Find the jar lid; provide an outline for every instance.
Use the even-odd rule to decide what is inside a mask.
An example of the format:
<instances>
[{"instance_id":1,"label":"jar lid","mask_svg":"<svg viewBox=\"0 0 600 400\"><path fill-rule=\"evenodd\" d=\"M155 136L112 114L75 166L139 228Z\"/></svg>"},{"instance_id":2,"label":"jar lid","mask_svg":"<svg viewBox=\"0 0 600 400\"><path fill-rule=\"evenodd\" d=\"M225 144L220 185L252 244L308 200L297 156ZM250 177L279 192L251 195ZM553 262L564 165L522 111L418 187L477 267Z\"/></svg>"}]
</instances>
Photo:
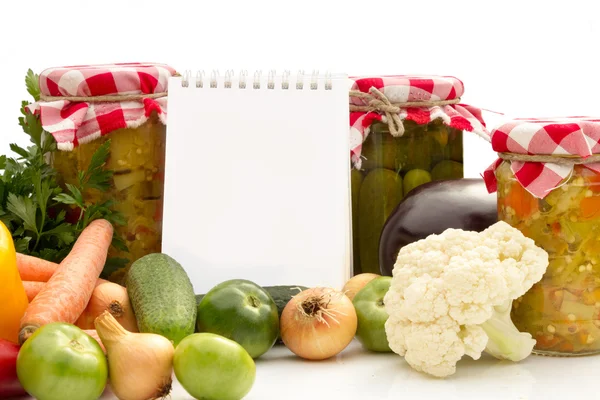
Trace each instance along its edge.
<instances>
[{"instance_id":1,"label":"jar lid","mask_svg":"<svg viewBox=\"0 0 600 400\"><path fill-rule=\"evenodd\" d=\"M451 76L421 75L399 75L395 76L363 77L352 78L354 82L351 89L360 91L368 94L373 87L381 91L391 103L421 102L451 100L459 100L464 93L464 84L458 79ZM351 104L366 104L365 100L355 97L351 97Z\"/></svg>"},{"instance_id":2,"label":"jar lid","mask_svg":"<svg viewBox=\"0 0 600 400\"><path fill-rule=\"evenodd\" d=\"M165 64L151 63L123 63L119 64L89 65L47 68L39 76L40 91L43 97L89 97L115 95L154 94L167 92L169 78L176 73L174 69ZM47 99L51 100L61 100L59 99Z\"/></svg>"},{"instance_id":3,"label":"jar lid","mask_svg":"<svg viewBox=\"0 0 600 400\"><path fill-rule=\"evenodd\" d=\"M410 120L420 125L424 125L438 119L451 128L473 132L489 141L489 134L486 129L481 110L475 107L461 103L461 97L464 93L464 84L458 79L451 76L425 75L398 75L394 76L354 77L349 96L350 108L350 145L352 161L355 167L361 169L361 161L362 144L369 135L371 125L379 120L390 125L390 134L397 137L404 134L403 120Z\"/></svg>"},{"instance_id":4,"label":"jar lid","mask_svg":"<svg viewBox=\"0 0 600 400\"><path fill-rule=\"evenodd\" d=\"M41 94L39 102L27 106L28 111L39 114L42 127L56 139L58 150L71 150L80 144L89 142L122 128L134 128L144 124L155 112L162 124L166 124L167 112L167 95L169 78L176 75L176 70L166 64L150 63L123 63L98 65L59 67L46 69L40 74L39 81Z\"/></svg>"},{"instance_id":5,"label":"jar lid","mask_svg":"<svg viewBox=\"0 0 600 400\"><path fill-rule=\"evenodd\" d=\"M492 149L499 153L499 158L483 174L489 192L494 192L497 188L495 169L505 160L510 160L511 168L518 182L535 197L543 198L560 185L563 180L572 174L575 165L580 165L595 173L600 173L600 157L596 157L600 152L600 119L591 117L560 117L556 118L520 118L506 122L492 130L491 135Z\"/></svg>"}]
</instances>

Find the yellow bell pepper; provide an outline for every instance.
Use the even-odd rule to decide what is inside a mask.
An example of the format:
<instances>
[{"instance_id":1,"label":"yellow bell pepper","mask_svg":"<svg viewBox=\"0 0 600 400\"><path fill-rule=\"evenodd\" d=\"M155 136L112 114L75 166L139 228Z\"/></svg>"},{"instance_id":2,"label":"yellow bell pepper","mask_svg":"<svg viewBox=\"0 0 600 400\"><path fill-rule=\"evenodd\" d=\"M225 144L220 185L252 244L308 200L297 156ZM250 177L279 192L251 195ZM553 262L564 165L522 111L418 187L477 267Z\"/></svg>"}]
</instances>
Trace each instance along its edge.
<instances>
[{"instance_id":1,"label":"yellow bell pepper","mask_svg":"<svg viewBox=\"0 0 600 400\"><path fill-rule=\"evenodd\" d=\"M0 303L2 306L0 309L0 338L16 343L18 343L18 336L21 319L28 305L28 299L25 291L24 286L17 268L16 253L11 234L6 226L0 221Z\"/></svg>"}]
</instances>

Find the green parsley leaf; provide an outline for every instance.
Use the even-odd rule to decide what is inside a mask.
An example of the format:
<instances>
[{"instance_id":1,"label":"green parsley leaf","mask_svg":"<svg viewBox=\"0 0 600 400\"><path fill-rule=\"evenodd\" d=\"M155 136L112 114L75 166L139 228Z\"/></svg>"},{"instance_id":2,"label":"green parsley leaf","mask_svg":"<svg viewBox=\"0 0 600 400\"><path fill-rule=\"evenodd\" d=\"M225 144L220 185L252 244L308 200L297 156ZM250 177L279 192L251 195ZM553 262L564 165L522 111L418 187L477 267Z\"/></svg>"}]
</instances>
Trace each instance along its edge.
<instances>
[{"instance_id":1,"label":"green parsley leaf","mask_svg":"<svg viewBox=\"0 0 600 400\"><path fill-rule=\"evenodd\" d=\"M71 196L65 193L61 193L53 198L53 200L59 203L67 205L76 205L78 201Z\"/></svg>"},{"instance_id":2,"label":"green parsley leaf","mask_svg":"<svg viewBox=\"0 0 600 400\"><path fill-rule=\"evenodd\" d=\"M27 236L26 237L16 238L18 239L14 240L15 250L20 253L28 253L29 242L30 242L32 238Z\"/></svg>"},{"instance_id":3,"label":"green parsley leaf","mask_svg":"<svg viewBox=\"0 0 600 400\"><path fill-rule=\"evenodd\" d=\"M72 225L64 223L52 229L43 232L42 236L53 236L57 238L61 243L65 245L69 245L75 241L75 236Z\"/></svg>"},{"instance_id":4,"label":"green parsley leaf","mask_svg":"<svg viewBox=\"0 0 600 400\"><path fill-rule=\"evenodd\" d=\"M10 144L10 149L14 152L21 156L23 159L27 159L30 155L29 151L28 151L13 143L14 144Z\"/></svg>"},{"instance_id":5,"label":"green parsley leaf","mask_svg":"<svg viewBox=\"0 0 600 400\"><path fill-rule=\"evenodd\" d=\"M107 140L100 146L98 148L94 153L92 157L89 165L87 169L87 176L92 174L103 167L107 160L109 155L110 149L110 140Z\"/></svg>"},{"instance_id":6,"label":"green parsley leaf","mask_svg":"<svg viewBox=\"0 0 600 400\"><path fill-rule=\"evenodd\" d=\"M79 207L84 208L84 203L83 196L80 190L76 186L67 183L66 185L67 189L71 192L73 198L76 202L76 203Z\"/></svg>"},{"instance_id":7,"label":"green parsley leaf","mask_svg":"<svg viewBox=\"0 0 600 400\"><path fill-rule=\"evenodd\" d=\"M32 198L17 196L13 193L9 193L8 200L7 209L22 220L24 224L24 228L29 231L35 232L37 236L38 231L36 224L36 208L32 201Z\"/></svg>"},{"instance_id":8,"label":"green parsley leaf","mask_svg":"<svg viewBox=\"0 0 600 400\"><path fill-rule=\"evenodd\" d=\"M39 76L30 69L27 72L25 79L25 82L28 93L33 97L36 102L40 99Z\"/></svg>"}]
</instances>

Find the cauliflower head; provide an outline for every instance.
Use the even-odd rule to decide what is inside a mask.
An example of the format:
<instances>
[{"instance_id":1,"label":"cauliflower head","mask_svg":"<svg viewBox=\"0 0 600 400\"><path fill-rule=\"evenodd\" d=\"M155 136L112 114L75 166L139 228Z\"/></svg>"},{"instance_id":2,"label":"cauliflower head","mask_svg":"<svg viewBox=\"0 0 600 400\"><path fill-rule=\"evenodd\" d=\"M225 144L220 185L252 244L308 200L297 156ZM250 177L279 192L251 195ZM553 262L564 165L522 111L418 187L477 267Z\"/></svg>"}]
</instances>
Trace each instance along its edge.
<instances>
[{"instance_id":1,"label":"cauliflower head","mask_svg":"<svg viewBox=\"0 0 600 400\"><path fill-rule=\"evenodd\" d=\"M510 308L513 300L521 296L543 277L548 265L548 254L518 230L503 222L498 222L481 233L454 229L449 229L438 235L433 235L403 247L399 253L394 268L391 286L383 301L389 317L384 327L391 349L404 358L414 369L439 377L451 376L456 370L456 363L466 354L477 361L484 350L497 357L517 361L529 356L535 343L530 334L519 332L510 319Z\"/></svg>"}]
</instances>

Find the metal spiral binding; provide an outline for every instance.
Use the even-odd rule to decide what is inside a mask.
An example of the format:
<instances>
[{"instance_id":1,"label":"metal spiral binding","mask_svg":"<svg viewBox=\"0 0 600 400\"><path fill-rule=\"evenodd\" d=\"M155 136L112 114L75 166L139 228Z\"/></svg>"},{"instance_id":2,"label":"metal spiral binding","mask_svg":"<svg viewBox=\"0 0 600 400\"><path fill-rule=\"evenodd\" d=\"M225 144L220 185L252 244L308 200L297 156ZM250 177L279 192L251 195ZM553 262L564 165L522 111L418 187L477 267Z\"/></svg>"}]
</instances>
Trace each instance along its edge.
<instances>
[{"instance_id":1,"label":"metal spiral binding","mask_svg":"<svg viewBox=\"0 0 600 400\"><path fill-rule=\"evenodd\" d=\"M254 72L253 89L260 89L261 87L261 81L262 71L258 70Z\"/></svg>"},{"instance_id":2,"label":"metal spiral binding","mask_svg":"<svg viewBox=\"0 0 600 400\"><path fill-rule=\"evenodd\" d=\"M204 76L205 74L203 70L199 70L196 74L196 87L199 88L203 88L204 80Z\"/></svg>"},{"instance_id":3,"label":"metal spiral binding","mask_svg":"<svg viewBox=\"0 0 600 400\"><path fill-rule=\"evenodd\" d=\"M298 90L302 90L304 85L304 70L299 70L297 75L296 88Z\"/></svg>"},{"instance_id":4,"label":"metal spiral binding","mask_svg":"<svg viewBox=\"0 0 600 400\"><path fill-rule=\"evenodd\" d=\"M240 89L245 89L246 87L246 80L248 75L248 71L246 70L242 70L240 73L239 85L238 85Z\"/></svg>"},{"instance_id":5,"label":"metal spiral binding","mask_svg":"<svg viewBox=\"0 0 600 400\"><path fill-rule=\"evenodd\" d=\"M234 70L226 70L224 76L222 84L224 88L232 88L235 76ZM318 70L313 70L311 75L309 84L310 90L319 90L319 78L321 77ZM276 70L268 70L266 89L276 89L276 79L277 75ZM290 82L291 74L289 70L284 70L281 76L281 89L286 90L290 89ZM197 70L195 78L195 88L205 88L205 74L204 70ZM218 70L212 70L210 76L208 87L213 88L217 88L220 83L219 81L220 75ZM247 89L248 70L240 70L238 85L239 89ZM189 87L192 80L192 72L186 69L181 75L181 83L182 87ZM304 90L305 74L304 70L299 70L296 77L296 90ZM256 70L253 76L252 89L261 89L262 70ZM332 75L328 70L323 77L323 90L332 90Z\"/></svg>"},{"instance_id":6,"label":"metal spiral binding","mask_svg":"<svg viewBox=\"0 0 600 400\"><path fill-rule=\"evenodd\" d=\"M224 87L227 88L231 88L232 84L232 80L234 75L234 71L232 70L228 70L225 72Z\"/></svg>"},{"instance_id":7,"label":"metal spiral binding","mask_svg":"<svg viewBox=\"0 0 600 400\"><path fill-rule=\"evenodd\" d=\"M310 89L313 90L317 90L318 88L318 83L319 71L317 70L313 70L311 77Z\"/></svg>"},{"instance_id":8,"label":"metal spiral binding","mask_svg":"<svg viewBox=\"0 0 600 400\"><path fill-rule=\"evenodd\" d=\"M282 89L287 90L289 89L289 84L290 72L289 70L285 70L283 73L282 78Z\"/></svg>"},{"instance_id":9,"label":"metal spiral binding","mask_svg":"<svg viewBox=\"0 0 600 400\"><path fill-rule=\"evenodd\" d=\"M267 89L274 89L275 87L275 81L276 71L274 70L270 70L268 74L267 83Z\"/></svg>"},{"instance_id":10,"label":"metal spiral binding","mask_svg":"<svg viewBox=\"0 0 600 400\"><path fill-rule=\"evenodd\" d=\"M181 84L182 82L182 87L189 87L189 84L191 75L191 71L189 70L185 70L181 75L182 79Z\"/></svg>"},{"instance_id":11,"label":"metal spiral binding","mask_svg":"<svg viewBox=\"0 0 600 400\"><path fill-rule=\"evenodd\" d=\"M219 71L217 70L212 70L211 75L210 84L210 88L217 88L218 86L218 84L217 79L219 75Z\"/></svg>"}]
</instances>

